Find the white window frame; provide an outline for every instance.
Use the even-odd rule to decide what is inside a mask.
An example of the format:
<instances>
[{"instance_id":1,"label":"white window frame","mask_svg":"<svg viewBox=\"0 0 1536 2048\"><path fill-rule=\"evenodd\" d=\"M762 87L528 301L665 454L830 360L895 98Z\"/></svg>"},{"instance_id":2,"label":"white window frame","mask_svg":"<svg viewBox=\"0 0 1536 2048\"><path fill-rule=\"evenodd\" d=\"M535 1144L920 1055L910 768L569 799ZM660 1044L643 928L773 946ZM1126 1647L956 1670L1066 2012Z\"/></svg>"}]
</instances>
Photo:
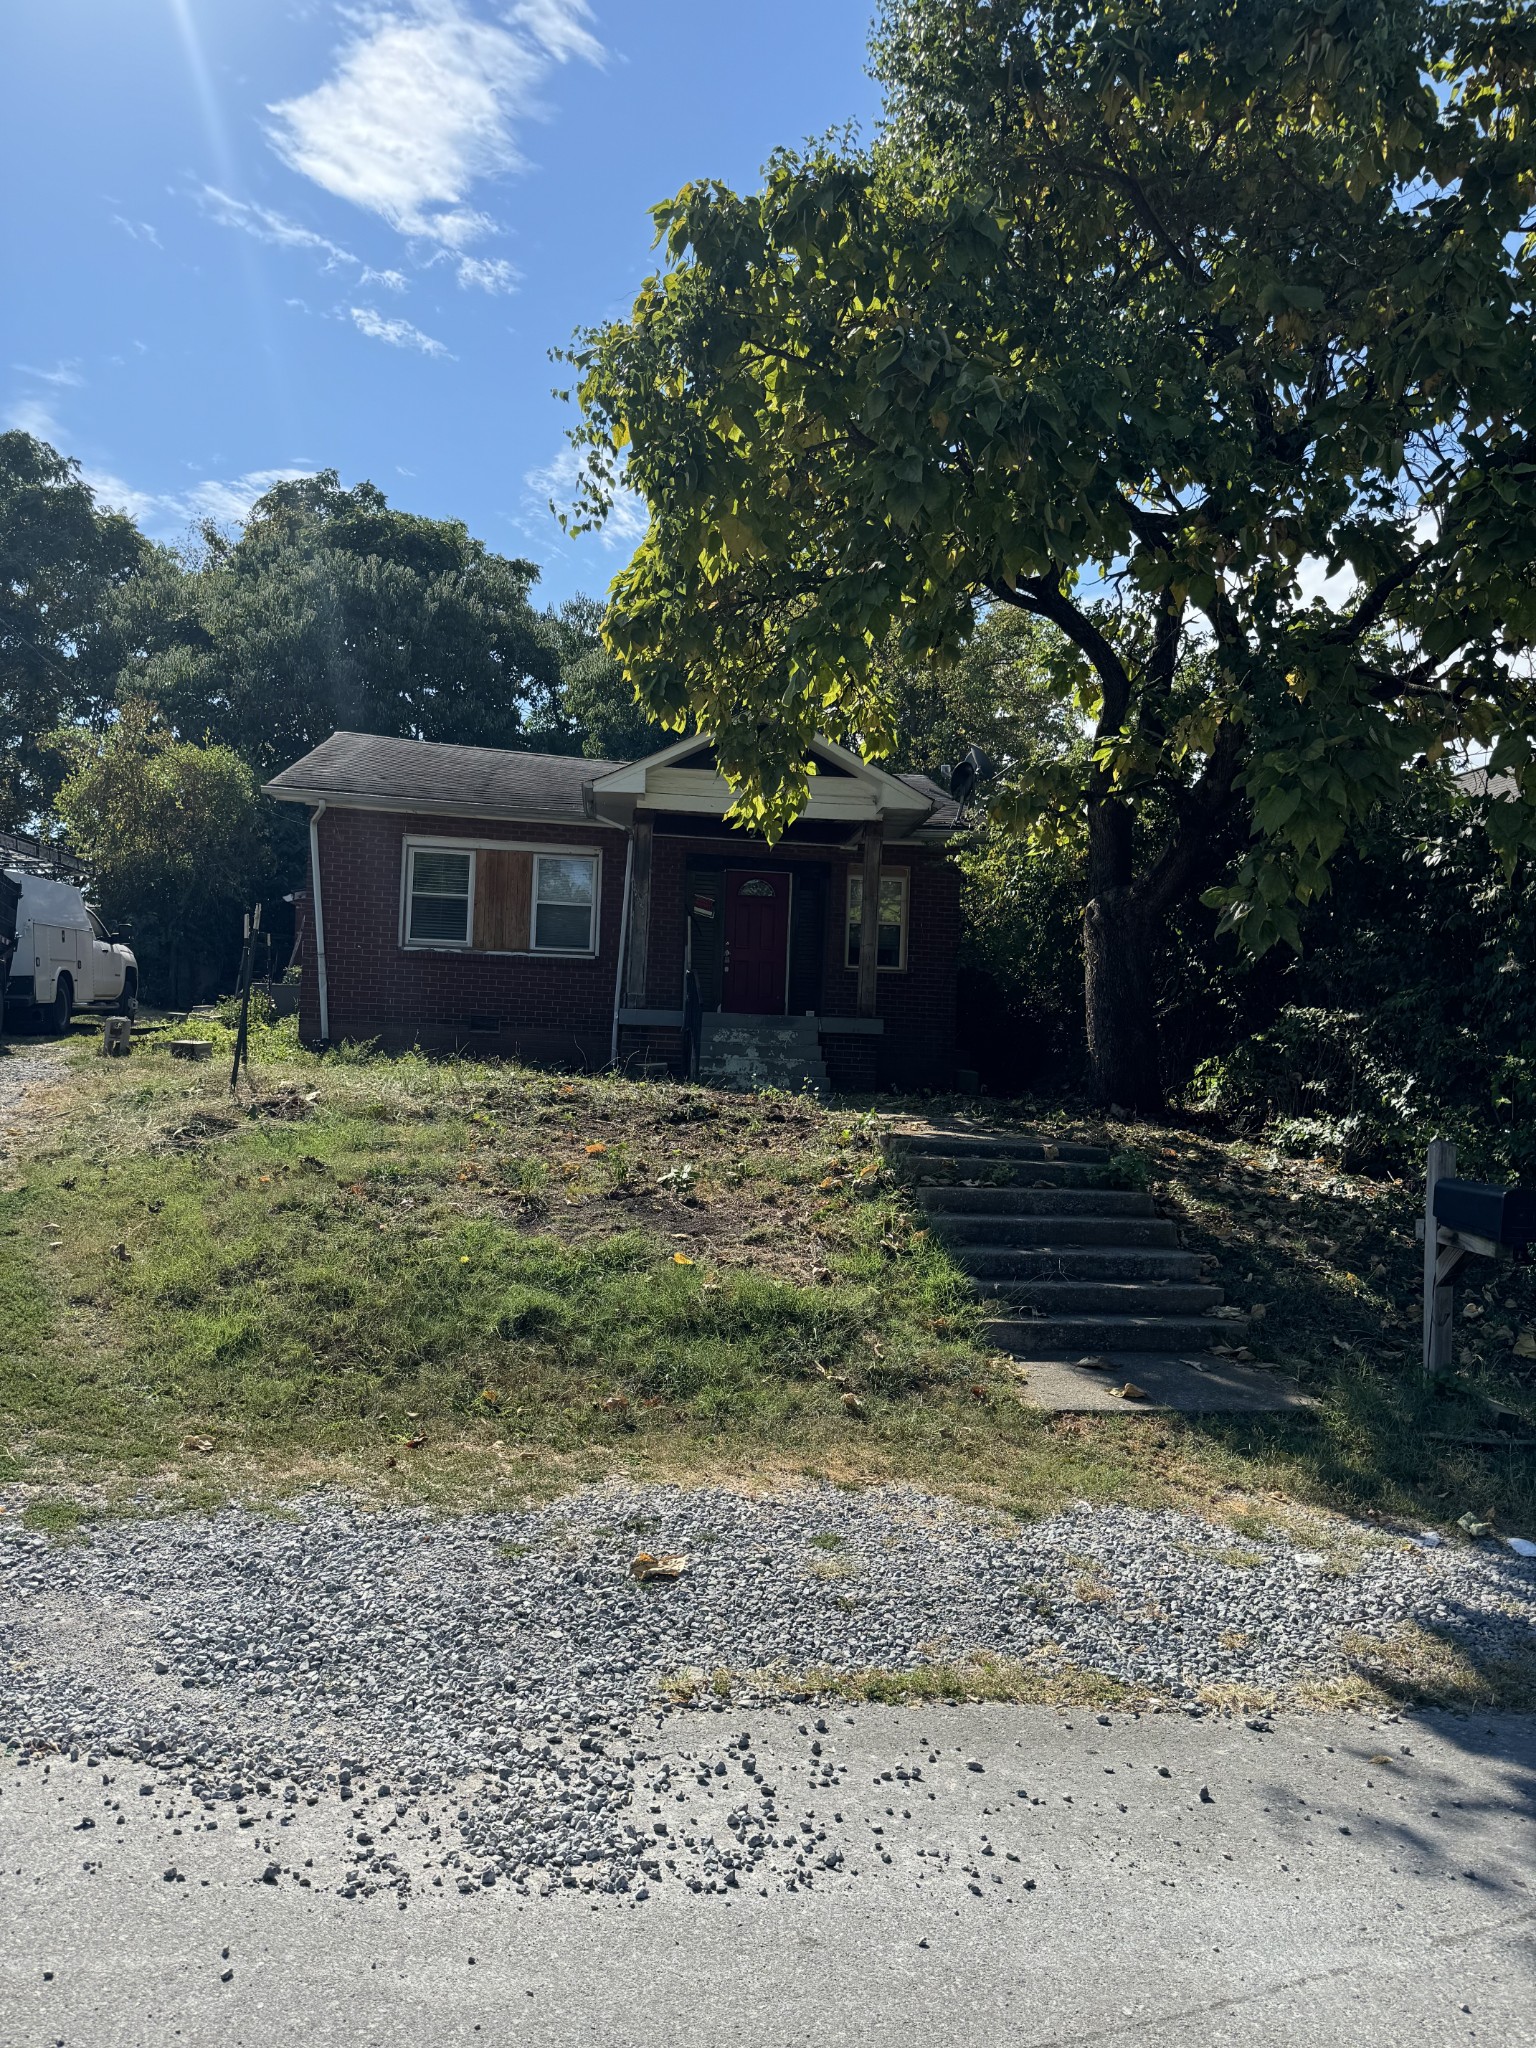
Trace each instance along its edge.
<instances>
[{"instance_id":1,"label":"white window frame","mask_svg":"<svg viewBox=\"0 0 1536 2048\"><path fill-rule=\"evenodd\" d=\"M595 956L598 919L600 907L600 856L581 849L547 847L534 853L534 861L529 915L530 953L543 957L590 958ZM593 878L593 890L589 913L589 944L583 948L543 947L537 944L538 913L540 902L540 866L545 859L581 859L591 863Z\"/></svg>"},{"instance_id":2,"label":"white window frame","mask_svg":"<svg viewBox=\"0 0 1536 2048\"><path fill-rule=\"evenodd\" d=\"M881 868L881 884L891 881L899 883L901 895L900 943L898 962L889 965L877 961L877 973L900 973L908 970L911 901L910 868ZM857 972L857 964L852 955L852 944L854 933L854 898L856 889L862 899L862 871L851 866L847 874L844 932L844 966L847 971Z\"/></svg>"},{"instance_id":3,"label":"white window frame","mask_svg":"<svg viewBox=\"0 0 1536 2048\"><path fill-rule=\"evenodd\" d=\"M407 833L402 841L398 941L401 950L477 955L483 958L526 958L584 960L600 958L603 891L603 848L594 844L561 845L544 842ZM588 859L594 866L591 943L586 949L538 948L532 943L536 922L538 877L535 869L530 900L530 945L524 949L482 949L474 947L475 895L478 879L478 854L484 852L519 852L546 857ZM409 928L413 858L418 850L467 853L471 856L467 932L465 941L412 939Z\"/></svg>"},{"instance_id":4,"label":"white window frame","mask_svg":"<svg viewBox=\"0 0 1536 2048\"><path fill-rule=\"evenodd\" d=\"M404 865L402 914L402 944L416 950L467 952L473 950L474 913L477 873L476 848L430 838L407 841ZM422 853L468 854L468 883L465 901L465 935L463 939L425 938L420 939L410 936L411 898L419 893L414 886L414 867L416 855Z\"/></svg>"}]
</instances>

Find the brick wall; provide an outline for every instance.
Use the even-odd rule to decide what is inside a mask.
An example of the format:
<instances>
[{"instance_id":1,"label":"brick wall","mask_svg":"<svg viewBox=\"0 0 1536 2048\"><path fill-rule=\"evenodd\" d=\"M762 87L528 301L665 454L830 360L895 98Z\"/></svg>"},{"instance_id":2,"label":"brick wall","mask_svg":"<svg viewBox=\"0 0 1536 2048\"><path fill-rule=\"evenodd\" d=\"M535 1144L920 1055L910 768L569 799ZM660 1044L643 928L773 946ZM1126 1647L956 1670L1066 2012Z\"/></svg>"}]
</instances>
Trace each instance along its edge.
<instances>
[{"instance_id":1,"label":"brick wall","mask_svg":"<svg viewBox=\"0 0 1536 2048\"><path fill-rule=\"evenodd\" d=\"M554 1063L600 1065L609 1059L625 858L625 835L594 823L565 827L329 809L318 823L332 1042L376 1039L388 1047L460 1048ZM492 955L402 947L399 938L403 842L433 836L601 848L599 949L595 959ZM910 871L907 968L878 976L877 1012L887 1026L882 1037L828 1035L823 1047L833 1082L848 1089L945 1087L955 1062L955 976L960 924L959 874L937 849L891 846L884 864ZM739 837L671 836L659 829L654 840L646 1008L681 1009L688 907L684 873L689 859L718 855L738 865L757 856ZM822 845L789 843L761 852L765 867L818 863L829 873L820 1014L853 1018L857 1012L857 974L843 965L847 876L859 870L859 855ZM620 1052L683 1067L682 1034L668 1027L626 1030ZM312 929L304 949L299 1028L306 1044L320 1038ZM495 1032L471 1031L471 1018L496 1017Z\"/></svg>"},{"instance_id":2,"label":"brick wall","mask_svg":"<svg viewBox=\"0 0 1536 2048\"><path fill-rule=\"evenodd\" d=\"M331 809L318 822L331 1041L376 1039L388 1047L459 1048L553 1063L599 1065L609 1058L625 849L624 834L592 823L569 827ZM405 948L399 943L403 841L433 836L600 848L599 948L595 958L484 955L452 949ZM299 1027L306 1043L319 1041L319 1013L313 944L305 945ZM497 1018L495 1032L470 1030L471 1018Z\"/></svg>"}]
</instances>

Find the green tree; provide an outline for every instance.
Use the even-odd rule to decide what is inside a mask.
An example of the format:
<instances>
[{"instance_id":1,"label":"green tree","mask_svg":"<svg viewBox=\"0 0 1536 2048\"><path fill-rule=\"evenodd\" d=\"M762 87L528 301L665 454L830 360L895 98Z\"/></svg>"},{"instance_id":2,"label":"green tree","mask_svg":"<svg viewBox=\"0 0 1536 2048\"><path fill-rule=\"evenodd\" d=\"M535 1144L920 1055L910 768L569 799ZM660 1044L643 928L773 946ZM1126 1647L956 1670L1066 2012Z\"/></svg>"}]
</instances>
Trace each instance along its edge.
<instances>
[{"instance_id":1,"label":"green tree","mask_svg":"<svg viewBox=\"0 0 1536 2048\"><path fill-rule=\"evenodd\" d=\"M265 812L251 767L227 746L197 746L177 738L149 704L138 699L101 732L73 727L53 735L53 745L68 766L55 803L71 844L94 876L94 896L108 922L121 923L133 936L147 992L171 1003L182 999L199 960L226 955L240 915L266 862Z\"/></svg>"},{"instance_id":2,"label":"green tree","mask_svg":"<svg viewBox=\"0 0 1536 2048\"><path fill-rule=\"evenodd\" d=\"M47 809L57 764L46 748L46 738L63 720L98 715L110 698L122 651L113 596L144 571L152 551L128 518L99 510L75 463L23 431L0 433L0 828L26 824Z\"/></svg>"},{"instance_id":3,"label":"green tree","mask_svg":"<svg viewBox=\"0 0 1536 2048\"><path fill-rule=\"evenodd\" d=\"M601 629L605 606L603 601L579 594L545 616L553 640L560 687L545 711L529 726L529 742L551 751L579 753L594 758L627 760L638 758L667 744L672 737L637 700L636 692L603 640Z\"/></svg>"},{"instance_id":4,"label":"green tree","mask_svg":"<svg viewBox=\"0 0 1536 2048\"><path fill-rule=\"evenodd\" d=\"M162 586L159 636L125 687L157 704L183 736L227 744L265 775L290 761L338 728L486 746L527 746L532 728L557 722L559 682L558 633L528 602L538 571L530 562L497 556L458 522L400 512L370 483L344 489L334 471L280 484L256 503L244 528L233 537L210 525L180 587Z\"/></svg>"},{"instance_id":5,"label":"green tree","mask_svg":"<svg viewBox=\"0 0 1536 2048\"><path fill-rule=\"evenodd\" d=\"M1087 1040L1099 1094L1146 1107L1161 1095L1152 983L1157 934L1193 891L1216 891L1227 922L1254 951L1298 935L1297 908L1326 888L1328 862L1420 758L1447 777L1468 744L1488 746L1512 793L1489 817L1505 855L1532 836L1536 790L1530 646L1536 619L1531 217L1536 188L1536 20L1530 7L1433 0L1234 6L1230 0L889 0L875 48L888 114L874 149L834 143L774 159L755 195L695 183L655 212L669 267L643 287L630 318L583 335L573 350L586 469L576 522L602 518L620 475L650 506L649 534L614 586L606 633L623 669L657 717L709 727L745 814L775 828L803 801L809 744L818 727L884 752L898 739L886 649L923 661L953 657L985 607L1018 609L1052 629L1055 686L1093 742L1027 764L993 811L1035 844L1083 846Z\"/></svg>"}]
</instances>

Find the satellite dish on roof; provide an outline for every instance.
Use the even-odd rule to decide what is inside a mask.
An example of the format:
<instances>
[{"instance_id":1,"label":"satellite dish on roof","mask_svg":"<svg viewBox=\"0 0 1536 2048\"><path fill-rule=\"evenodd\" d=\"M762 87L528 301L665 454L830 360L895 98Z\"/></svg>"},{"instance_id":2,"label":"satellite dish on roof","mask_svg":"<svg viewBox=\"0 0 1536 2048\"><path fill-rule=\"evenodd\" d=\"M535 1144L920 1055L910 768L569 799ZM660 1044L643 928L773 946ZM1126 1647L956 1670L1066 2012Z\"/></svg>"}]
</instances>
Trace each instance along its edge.
<instances>
[{"instance_id":1,"label":"satellite dish on roof","mask_svg":"<svg viewBox=\"0 0 1536 2048\"><path fill-rule=\"evenodd\" d=\"M963 813L967 803L979 785L993 776L996 771L994 761L976 745L972 745L959 763L944 771L950 793Z\"/></svg>"}]
</instances>

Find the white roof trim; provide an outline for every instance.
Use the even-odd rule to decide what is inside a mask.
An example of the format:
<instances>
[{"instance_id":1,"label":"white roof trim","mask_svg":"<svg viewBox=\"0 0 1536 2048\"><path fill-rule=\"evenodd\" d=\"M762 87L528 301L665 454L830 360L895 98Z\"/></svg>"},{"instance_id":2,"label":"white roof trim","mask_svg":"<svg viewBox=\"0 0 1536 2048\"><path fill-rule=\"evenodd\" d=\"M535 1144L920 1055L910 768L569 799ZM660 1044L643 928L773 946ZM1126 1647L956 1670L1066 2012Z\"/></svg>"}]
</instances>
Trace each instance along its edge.
<instances>
[{"instance_id":1,"label":"white roof trim","mask_svg":"<svg viewBox=\"0 0 1536 2048\"><path fill-rule=\"evenodd\" d=\"M898 779L869 764L850 751L818 735L812 748L872 790L874 801L876 815L899 814L921 819L933 812L933 802ZM711 735L698 732L593 781L592 790L595 800L611 796L646 797L650 770L667 767L694 750L714 744ZM713 771L700 770L701 780L718 781ZM676 808L675 798L668 807Z\"/></svg>"}]
</instances>

